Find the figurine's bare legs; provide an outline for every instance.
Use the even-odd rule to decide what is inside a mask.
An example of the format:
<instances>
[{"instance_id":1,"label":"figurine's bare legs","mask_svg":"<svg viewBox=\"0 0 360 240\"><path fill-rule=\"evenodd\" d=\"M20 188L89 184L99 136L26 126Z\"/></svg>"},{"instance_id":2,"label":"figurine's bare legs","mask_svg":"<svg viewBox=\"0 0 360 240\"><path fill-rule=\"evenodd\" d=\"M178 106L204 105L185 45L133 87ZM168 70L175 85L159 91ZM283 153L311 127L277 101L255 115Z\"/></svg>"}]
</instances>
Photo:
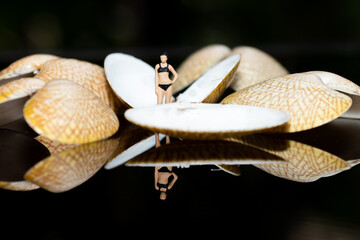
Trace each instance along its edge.
<instances>
[{"instance_id":1,"label":"figurine's bare legs","mask_svg":"<svg viewBox=\"0 0 360 240\"><path fill-rule=\"evenodd\" d=\"M160 145L159 134L160 133L155 133L155 146L156 148L160 147L161 143Z\"/></svg>"},{"instance_id":2,"label":"figurine's bare legs","mask_svg":"<svg viewBox=\"0 0 360 240\"><path fill-rule=\"evenodd\" d=\"M172 92L172 86L171 86L167 89L167 91L162 90L164 89L159 89L161 90L157 92L157 104L163 104L163 99L165 94L165 103L169 103L171 102ZM155 147L157 148L160 147L159 133L155 133L155 137L156 143ZM170 142L170 137L168 136L166 136L166 144L169 144Z\"/></svg>"},{"instance_id":3,"label":"figurine's bare legs","mask_svg":"<svg viewBox=\"0 0 360 240\"><path fill-rule=\"evenodd\" d=\"M165 93L165 103L169 103L171 102L172 92L172 88L173 90L172 86L170 86ZM166 136L166 144L169 144L170 142L170 137L168 136Z\"/></svg>"}]
</instances>

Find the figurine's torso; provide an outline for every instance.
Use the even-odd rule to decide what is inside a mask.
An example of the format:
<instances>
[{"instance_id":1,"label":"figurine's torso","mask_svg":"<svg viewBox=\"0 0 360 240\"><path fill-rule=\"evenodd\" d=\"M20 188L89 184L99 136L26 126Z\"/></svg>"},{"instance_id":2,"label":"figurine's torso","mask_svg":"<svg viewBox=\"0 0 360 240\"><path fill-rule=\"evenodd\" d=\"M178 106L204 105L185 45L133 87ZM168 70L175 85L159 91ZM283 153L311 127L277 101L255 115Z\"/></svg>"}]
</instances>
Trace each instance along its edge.
<instances>
[{"instance_id":1,"label":"figurine's torso","mask_svg":"<svg viewBox=\"0 0 360 240\"><path fill-rule=\"evenodd\" d=\"M159 63L159 67L158 67L157 71L159 78L159 84L167 84L172 83L170 78L169 77L169 71L170 73L169 66L171 66L167 63L164 64L166 64L163 68L162 63Z\"/></svg>"}]
</instances>

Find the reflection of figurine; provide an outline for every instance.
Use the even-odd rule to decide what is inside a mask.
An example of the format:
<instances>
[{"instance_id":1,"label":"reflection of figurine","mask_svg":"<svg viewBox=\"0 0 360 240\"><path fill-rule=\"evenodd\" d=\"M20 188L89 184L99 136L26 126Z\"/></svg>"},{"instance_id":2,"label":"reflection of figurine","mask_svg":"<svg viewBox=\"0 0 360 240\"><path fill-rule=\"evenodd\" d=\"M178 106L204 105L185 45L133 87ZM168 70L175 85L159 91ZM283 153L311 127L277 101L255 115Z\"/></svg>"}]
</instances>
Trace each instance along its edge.
<instances>
[{"instance_id":1,"label":"reflection of figurine","mask_svg":"<svg viewBox=\"0 0 360 240\"><path fill-rule=\"evenodd\" d=\"M155 66L155 92L157 96L157 104L162 104L163 102L164 94L165 96L165 103L169 103L171 102L172 92L172 88L173 90L172 84L177 80L178 76L178 75L174 69L171 65L167 63L168 57L167 52L163 52L160 56L160 63ZM160 147L159 134L157 133L155 134L156 140L156 147ZM166 136L166 144L170 143L170 139L169 136ZM171 72L174 77L172 81L169 76L169 72Z\"/></svg>"},{"instance_id":2,"label":"reflection of figurine","mask_svg":"<svg viewBox=\"0 0 360 240\"><path fill-rule=\"evenodd\" d=\"M167 196L167 190L171 189L178 178L178 176L173 172L172 171L172 167L155 167L155 171L154 175L155 179L155 188L156 190L160 190L160 198L161 200L165 200ZM173 178L169 184L169 179L172 175L173 177Z\"/></svg>"}]
</instances>

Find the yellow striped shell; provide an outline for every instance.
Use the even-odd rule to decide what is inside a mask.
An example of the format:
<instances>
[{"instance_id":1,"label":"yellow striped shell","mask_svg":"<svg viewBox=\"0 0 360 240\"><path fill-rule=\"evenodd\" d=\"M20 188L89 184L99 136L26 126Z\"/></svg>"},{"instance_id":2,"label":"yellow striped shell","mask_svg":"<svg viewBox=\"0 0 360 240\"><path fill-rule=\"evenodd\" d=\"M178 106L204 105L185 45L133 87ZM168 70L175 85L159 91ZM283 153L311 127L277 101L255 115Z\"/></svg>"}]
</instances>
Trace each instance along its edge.
<instances>
[{"instance_id":1,"label":"yellow striped shell","mask_svg":"<svg viewBox=\"0 0 360 240\"><path fill-rule=\"evenodd\" d=\"M354 118L359 119L360 117L360 86L359 86L353 82L337 74L329 72L323 71L310 71L309 73L317 75L329 88L339 91L348 95L352 100L352 104L349 110L342 114L341 117L348 118Z\"/></svg>"},{"instance_id":2,"label":"yellow striped shell","mask_svg":"<svg viewBox=\"0 0 360 240\"><path fill-rule=\"evenodd\" d=\"M177 100L179 102L194 102L213 103L217 101L228 87L231 83L234 77L237 68L241 59L241 55L235 55L230 57L229 57L216 64L209 69L200 77L188 88L181 94L178 95Z\"/></svg>"},{"instance_id":3,"label":"yellow striped shell","mask_svg":"<svg viewBox=\"0 0 360 240\"><path fill-rule=\"evenodd\" d=\"M38 74L35 75L36 78L41 79L47 82L52 79L67 79L75 82L87 88L93 92L105 102L112 110L116 112L117 100L106 78L105 73L103 68L95 64L75 59L67 59L62 58L49 61L43 64Z\"/></svg>"},{"instance_id":4,"label":"yellow striped shell","mask_svg":"<svg viewBox=\"0 0 360 240\"><path fill-rule=\"evenodd\" d=\"M44 63L50 60L60 58L58 57L53 55L47 54L33 54L35 55L30 55L20 59L14 62L0 72L0 81L4 79L14 77L25 74L34 72L35 71L39 70Z\"/></svg>"},{"instance_id":5,"label":"yellow striped shell","mask_svg":"<svg viewBox=\"0 0 360 240\"><path fill-rule=\"evenodd\" d=\"M247 46L240 46L235 48L231 51L230 55L239 54L243 57L242 58L234 79L231 85L231 88L236 91L258 83L266 80L272 78L283 76L289 74L288 72L278 61L268 54L259 49L253 47Z\"/></svg>"},{"instance_id":6,"label":"yellow striped shell","mask_svg":"<svg viewBox=\"0 0 360 240\"><path fill-rule=\"evenodd\" d=\"M329 72L323 71L308 71L310 72L305 72L307 73L314 74L320 78L329 88L343 92L350 94L356 95L360 95L360 88L358 85L351 81L337 74Z\"/></svg>"},{"instance_id":7,"label":"yellow striped shell","mask_svg":"<svg viewBox=\"0 0 360 240\"><path fill-rule=\"evenodd\" d=\"M40 89L45 85L45 81L35 78L20 78L22 79L12 81L0 86L0 104L9 101L27 96L32 94Z\"/></svg>"},{"instance_id":8,"label":"yellow striped shell","mask_svg":"<svg viewBox=\"0 0 360 240\"><path fill-rule=\"evenodd\" d=\"M66 59L53 56L41 55L32 55L19 60L10 65L9 68L2 70L5 72L9 72L13 75L19 72L23 71L24 66L33 70L35 68L40 71L35 75L35 79L30 77L12 81L0 86L0 103L18 98L35 93L43 84L52 79L68 79L80 84L94 92L98 96L114 111L116 112L120 111L121 106L118 100L112 90L106 78L105 73L103 68L95 64L75 59ZM44 83L40 81L43 80Z\"/></svg>"},{"instance_id":9,"label":"yellow striped shell","mask_svg":"<svg viewBox=\"0 0 360 240\"><path fill-rule=\"evenodd\" d=\"M280 110L286 112L290 115L290 119L283 129L277 129L277 131L293 132L305 130L322 125L338 117L349 109L351 105L351 99L347 96L331 89L326 86L316 75L307 73L293 74L273 79L268 80L233 93L223 99L220 103L227 104L235 104L264 107Z\"/></svg>"},{"instance_id":10,"label":"yellow striped shell","mask_svg":"<svg viewBox=\"0 0 360 240\"><path fill-rule=\"evenodd\" d=\"M226 57L230 52L230 48L224 45L218 44L209 45L202 48L196 51L187 57L180 65L176 70L178 74L178 79L173 85L173 93L176 93L188 86L198 78L204 73L211 67Z\"/></svg>"},{"instance_id":11,"label":"yellow striped shell","mask_svg":"<svg viewBox=\"0 0 360 240\"><path fill-rule=\"evenodd\" d=\"M55 140L65 143L74 144L80 144L95 141L106 138L116 133L119 127L119 122L117 117L113 111L98 97L88 89L72 81L59 79L50 81L41 89L25 104L24 111L24 117L27 122L36 132L49 138Z\"/></svg>"}]
</instances>

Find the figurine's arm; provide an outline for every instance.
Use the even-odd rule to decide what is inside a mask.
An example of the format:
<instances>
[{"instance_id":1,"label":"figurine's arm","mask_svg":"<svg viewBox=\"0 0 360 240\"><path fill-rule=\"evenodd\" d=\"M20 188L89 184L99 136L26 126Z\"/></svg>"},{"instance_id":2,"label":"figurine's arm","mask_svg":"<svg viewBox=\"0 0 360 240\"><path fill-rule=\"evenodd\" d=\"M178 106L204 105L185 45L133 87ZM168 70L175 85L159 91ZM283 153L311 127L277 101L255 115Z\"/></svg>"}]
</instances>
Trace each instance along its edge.
<instances>
[{"instance_id":1,"label":"figurine's arm","mask_svg":"<svg viewBox=\"0 0 360 240\"><path fill-rule=\"evenodd\" d=\"M173 79L173 83L178 79L178 75L174 68L170 65L169 64L169 69L173 75L174 76Z\"/></svg>"},{"instance_id":2,"label":"figurine's arm","mask_svg":"<svg viewBox=\"0 0 360 240\"><path fill-rule=\"evenodd\" d=\"M155 182L154 180L155 185L155 189L158 190L159 190L159 187L157 186L158 180L158 171L159 167L155 167L154 174Z\"/></svg>"},{"instance_id":3,"label":"figurine's arm","mask_svg":"<svg viewBox=\"0 0 360 240\"><path fill-rule=\"evenodd\" d=\"M178 178L178 176L174 173L172 173L173 177L174 177L170 184L168 185L168 189L171 189L175 183Z\"/></svg>"},{"instance_id":4,"label":"figurine's arm","mask_svg":"<svg viewBox=\"0 0 360 240\"><path fill-rule=\"evenodd\" d=\"M159 78L158 71L157 71L159 67L159 65L158 63L155 67L155 91L158 87L158 82Z\"/></svg>"}]
</instances>

